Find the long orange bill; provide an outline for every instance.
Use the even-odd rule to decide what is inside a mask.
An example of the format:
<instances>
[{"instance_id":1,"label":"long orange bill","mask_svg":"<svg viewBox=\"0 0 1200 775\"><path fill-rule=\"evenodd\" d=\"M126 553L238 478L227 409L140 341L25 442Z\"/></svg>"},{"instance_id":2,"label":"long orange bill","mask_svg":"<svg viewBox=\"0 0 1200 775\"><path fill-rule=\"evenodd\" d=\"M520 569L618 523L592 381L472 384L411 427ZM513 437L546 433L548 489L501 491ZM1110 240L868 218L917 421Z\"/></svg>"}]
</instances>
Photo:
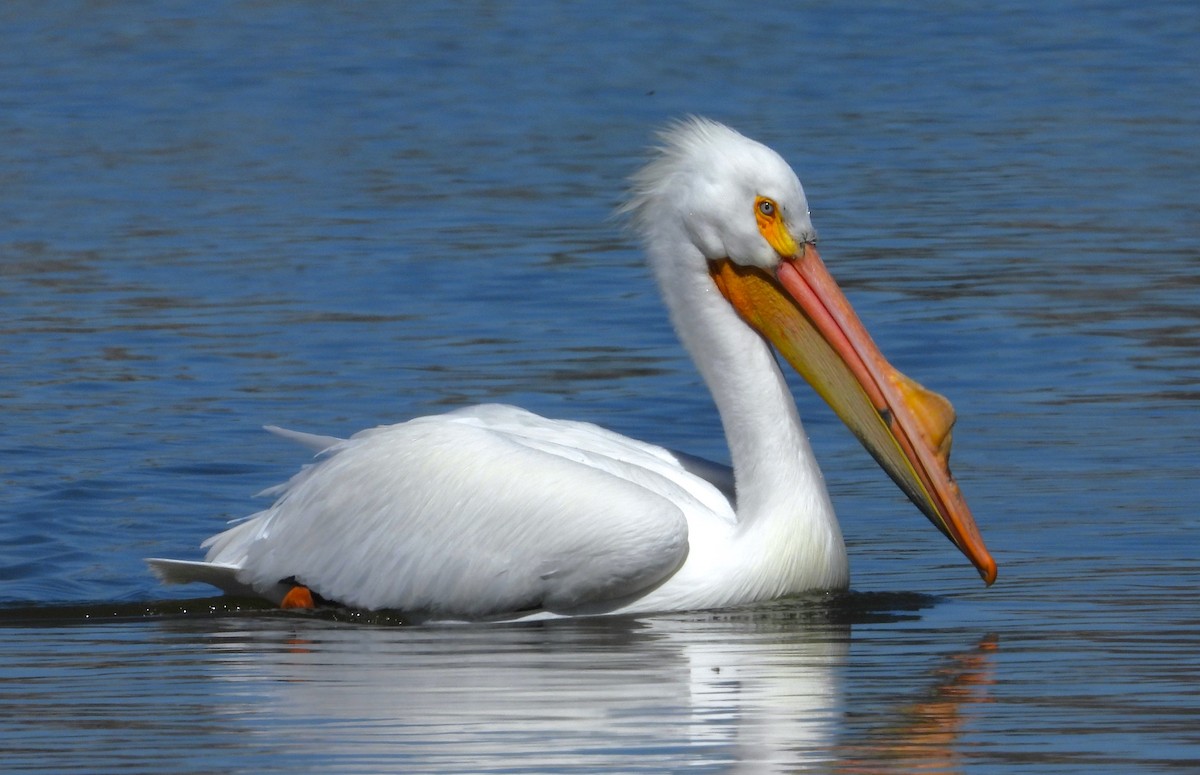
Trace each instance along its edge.
<instances>
[{"instance_id":1,"label":"long orange bill","mask_svg":"<svg viewBox=\"0 0 1200 775\"><path fill-rule=\"evenodd\" d=\"M971 561L989 586L997 576L996 564L986 548L969 509L948 467L954 411L949 401L900 373L887 362L810 243L805 243L794 256L783 259L773 277L762 270L739 266L728 260L713 261L709 267L716 284L744 320L765 337L831 407L910 499Z\"/></svg>"}]
</instances>

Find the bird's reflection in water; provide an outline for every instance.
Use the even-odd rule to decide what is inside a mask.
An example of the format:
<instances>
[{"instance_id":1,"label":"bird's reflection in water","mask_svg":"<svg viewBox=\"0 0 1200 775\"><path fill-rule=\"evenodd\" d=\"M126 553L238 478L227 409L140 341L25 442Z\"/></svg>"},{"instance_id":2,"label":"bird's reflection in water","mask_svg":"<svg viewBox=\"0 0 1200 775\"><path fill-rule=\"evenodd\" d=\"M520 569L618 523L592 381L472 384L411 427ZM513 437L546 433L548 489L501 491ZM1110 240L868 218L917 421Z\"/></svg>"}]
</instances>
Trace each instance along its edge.
<instances>
[{"instance_id":1,"label":"bird's reflection in water","mask_svg":"<svg viewBox=\"0 0 1200 775\"><path fill-rule=\"evenodd\" d=\"M927 676L929 680L915 700L888 705L857 713L858 721L845 727L845 736L837 751L838 773L954 773L962 770L968 759L963 740L964 729L974 714L972 707L990 702L989 688L993 683L993 659L1000 643L993 634L982 638L973 648L946 656Z\"/></svg>"},{"instance_id":2,"label":"bird's reflection in water","mask_svg":"<svg viewBox=\"0 0 1200 775\"><path fill-rule=\"evenodd\" d=\"M329 772L371 761L377 769L400 771L562 771L580 767L610 771L659 771L687 765L719 766L722 771L760 772L805 770L859 772L914 766L953 769L964 706L984 700L992 641L945 660L919 685L898 665L895 696L922 698L872 712L867 724L844 685L857 680L850 652L851 624L825 606L780 604L735 612L640 619L579 620L514 626L420 627L351 626L317 619L295 617L212 620L224 631L211 636L213 683L224 696L223 711L253 732L267 732Z\"/></svg>"}]
</instances>

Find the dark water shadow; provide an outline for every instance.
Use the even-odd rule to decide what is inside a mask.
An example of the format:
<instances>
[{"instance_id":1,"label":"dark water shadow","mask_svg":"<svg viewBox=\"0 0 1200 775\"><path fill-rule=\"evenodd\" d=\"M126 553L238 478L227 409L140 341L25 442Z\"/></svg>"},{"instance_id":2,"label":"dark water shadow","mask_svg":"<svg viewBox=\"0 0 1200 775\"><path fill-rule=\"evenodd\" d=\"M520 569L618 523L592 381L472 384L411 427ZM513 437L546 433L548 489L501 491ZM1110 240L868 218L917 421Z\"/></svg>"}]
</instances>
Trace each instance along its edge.
<instances>
[{"instance_id":1,"label":"dark water shadow","mask_svg":"<svg viewBox=\"0 0 1200 775\"><path fill-rule=\"evenodd\" d=\"M225 596L189 599L0 606L0 627L39 627L76 626L157 620L204 620L222 618L290 618L375 626L418 626L417 622L399 612L326 608L309 611L283 611L259 599ZM520 622L494 622L481 625L540 627L591 625L595 626L663 617L696 621L710 620L730 623L742 620L770 621L780 626L791 624L851 625L887 623L920 620L922 611L935 607L942 600L938 596L913 592L863 592L847 591L794 598L714 611L678 612L653 616L641 615L554 619Z\"/></svg>"},{"instance_id":2,"label":"dark water shadow","mask_svg":"<svg viewBox=\"0 0 1200 775\"><path fill-rule=\"evenodd\" d=\"M287 616L287 612L280 611L268 603L254 599L216 596L181 600L164 600L133 602L107 602L0 606L0 627L24 628L29 627L62 627L101 624L144 622L151 620L178 619L205 619L275 615Z\"/></svg>"}]
</instances>

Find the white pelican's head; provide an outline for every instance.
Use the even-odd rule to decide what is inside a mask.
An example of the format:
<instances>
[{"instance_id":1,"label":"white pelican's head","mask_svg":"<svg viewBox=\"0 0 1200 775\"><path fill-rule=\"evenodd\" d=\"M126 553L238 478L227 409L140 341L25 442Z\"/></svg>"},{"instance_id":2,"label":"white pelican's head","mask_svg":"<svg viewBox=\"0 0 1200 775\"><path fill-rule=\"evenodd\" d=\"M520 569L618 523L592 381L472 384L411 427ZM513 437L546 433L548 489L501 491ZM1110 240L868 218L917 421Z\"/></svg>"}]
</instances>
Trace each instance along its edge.
<instances>
[{"instance_id":1,"label":"white pelican's head","mask_svg":"<svg viewBox=\"0 0 1200 775\"><path fill-rule=\"evenodd\" d=\"M744 322L769 341L827 402L918 508L970 559L988 585L996 578L996 564L984 545L967 504L949 470L949 459L954 411L949 401L900 373L886 361L817 254L805 193L792 168L774 151L716 122L694 117L665 129L657 156L633 177L632 195L623 210L632 215L662 282L679 273L704 271Z\"/></svg>"},{"instance_id":2,"label":"white pelican's head","mask_svg":"<svg viewBox=\"0 0 1200 775\"><path fill-rule=\"evenodd\" d=\"M719 123L698 117L671 126L659 135L663 141L658 156L633 177L633 194L624 209L633 213L640 232L651 240L660 234L678 243L680 229L705 260L729 259L741 265L772 271L782 255L794 252L798 243L812 242L815 238L803 189L794 171L776 152ZM669 254L681 261L694 260L676 250ZM770 231L762 228L764 223L776 224Z\"/></svg>"}]
</instances>

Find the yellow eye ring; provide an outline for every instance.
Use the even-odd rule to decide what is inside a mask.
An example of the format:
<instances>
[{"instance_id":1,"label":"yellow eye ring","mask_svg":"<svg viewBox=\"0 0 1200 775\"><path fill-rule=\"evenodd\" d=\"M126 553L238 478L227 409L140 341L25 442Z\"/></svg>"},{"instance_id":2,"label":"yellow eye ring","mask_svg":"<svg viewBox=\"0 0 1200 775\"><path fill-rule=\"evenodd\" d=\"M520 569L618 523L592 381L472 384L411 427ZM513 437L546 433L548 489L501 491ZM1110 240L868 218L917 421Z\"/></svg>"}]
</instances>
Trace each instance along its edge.
<instances>
[{"instance_id":1,"label":"yellow eye ring","mask_svg":"<svg viewBox=\"0 0 1200 775\"><path fill-rule=\"evenodd\" d=\"M772 219L776 217L778 209L774 201L768 198L763 197L759 197L756 202L757 211L761 216Z\"/></svg>"}]
</instances>

